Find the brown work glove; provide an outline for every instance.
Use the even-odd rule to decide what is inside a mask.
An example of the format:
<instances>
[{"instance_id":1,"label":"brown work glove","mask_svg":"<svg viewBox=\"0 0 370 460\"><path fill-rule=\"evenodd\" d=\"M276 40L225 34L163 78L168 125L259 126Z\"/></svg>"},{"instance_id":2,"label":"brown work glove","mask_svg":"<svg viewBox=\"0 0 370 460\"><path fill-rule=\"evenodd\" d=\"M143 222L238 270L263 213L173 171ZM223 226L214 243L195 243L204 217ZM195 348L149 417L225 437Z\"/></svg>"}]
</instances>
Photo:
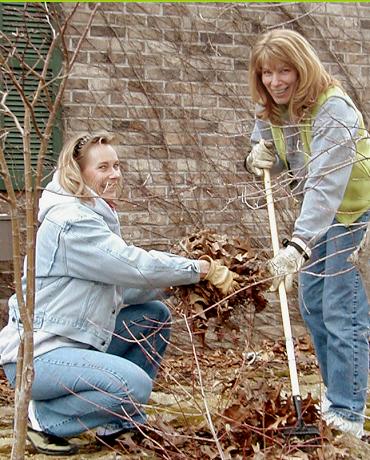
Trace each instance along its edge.
<instances>
[{"instance_id":1,"label":"brown work glove","mask_svg":"<svg viewBox=\"0 0 370 460\"><path fill-rule=\"evenodd\" d=\"M226 266L222 265L215 261L208 255L203 255L198 259L207 261L210 263L210 267L204 279L209 281L213 285L217 288L225 295L230 293L234 291L236 282L235 284L234 278L238 275L237 274L229 270Z\"/></svg>"}]
</instances>

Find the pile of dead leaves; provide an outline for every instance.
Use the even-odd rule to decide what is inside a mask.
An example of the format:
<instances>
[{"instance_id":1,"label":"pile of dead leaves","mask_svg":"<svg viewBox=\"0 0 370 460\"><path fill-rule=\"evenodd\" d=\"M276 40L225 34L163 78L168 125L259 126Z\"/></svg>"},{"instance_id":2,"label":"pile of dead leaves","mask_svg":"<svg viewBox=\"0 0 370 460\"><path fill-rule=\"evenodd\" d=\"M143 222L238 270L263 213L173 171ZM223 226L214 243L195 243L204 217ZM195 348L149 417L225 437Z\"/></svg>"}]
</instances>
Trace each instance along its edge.
<instances>
[{"instance_id":1,"label":"pile of dead leaves","mask_svg":"<svg viewBox=\"0 0 370 460\"><path fill-rule=\"evenodd\" d=\"M248 455L252 455L256 446L264 446L264 450L275 445L284 445L288 441L287 430L293 429L293 433L290 437L294 437L294 429L298 422L295 408L291 397L282 397L282 385L275 386L268 383L265 383L258 394L254 394L252 398L246 397L243 393L234 395L235 400L224 412L220 421L224 419L218 434L219 438L225 440L223 448L233 447L236 452L243 452ZM317 425L319 419L316 405L318 401L313 399L310 394L301 401L304 426ZM305 441L311 444L317 442L317 436L308 433L308 436L300 436L300 448Z\"/></svg>"},{"instance_id":2,"label":"pile of dead leaves","mask_svg":"<svg viewBox=\"0 0 370 460\"><path fill-rule=\"evenodd\" d=\"M3 406L13 404L14 400L14 392L10 387L4 373L3 369L0 366L0 405Z\"/></svg>"},{"instance_id":3,"label":"pile of dead leaves","mask_svg":"<svg viewBox=\"0 0 370 460\"><path fill-rule=\"evenodd\" d=\"M160 446L165 446L168 459L174 460L225 459L229 460L290 458L322 460L318 451L323 444L327 444L327 430L322 425L318 411L317 401L308 391L302 399L301 406L304 427L312 426L319 429L319 433L296 434L288 431L297 428L297 413L292 399L288 376L280 377L287 373L287 360L281 343L266 342L261 350L255 353L255 359L251 360L238 350L206 350L197 357L197 367L192 368L190 360L168 359L165 364L169 367L167 374L175 378L179 385L176 389L168 387L169 394L173 394L173 402L170 396L163 398L164 404L168 404L166 411L162 411L154 424L161 429L163 440ZM310 353L311 367L305 366L301 369L306 372L318 374L314 355ZM167 383L162 380L157 389L163 391ZM210 416L207 417L203 405L206 400ZM172 410L174 415L170 422L167 418ZM309 343L304 340L301 345L305 349ZM200 368L203 381L198 380ZM155 445L151 444L150 448L156 450ZM220 458L220 449L224 455ZM188 399L191 392L193 399ZM200 384L205 388L203 393ZM334 460L335 456L327 459Z\"/></svg>"},{"instance_id":4,"label":"pile of dead leaves","mask_svg":"<svg viewBox=\"0 0 370 460\"><path fill-rule=\"evenodd\" d=\"M216 318L217 325L222 325L226 323L235 309L241 309L258 312L262 311L268 303L262 293L268 289L268 284L264 281L268 276L265 270L267 256L254 250L248 240L240 240L215 233L209 230L202 230L179 242L174 248L174 252L192 259L197 259L203 255L207 255L219 263L226 266L236 274L235 293L225 296L208 281L202 281L196 285L176 287L173 292L175 309L184 314L190 319L194 333L204 337L210 318Z\"/></svg>"},{"instance_id":5,"label":"pile of dead leaves","mask_svg":"<svg viewBox=\"0 0 370 460\"><path fill-rule=\"evenodd\" d=\"M258 397L251 399L244 397L240 394L236 394L233 403L222 413L215 418L212 431L206 422L197 425L184 424L175 429L158 419L155 424L156 428L151 430L148 437L140 445L141 452L145 451L152 456L154 452L161 458L175 460L196 460L203 459L214 460L220 458L220 450L222 450L224 459L245 459L264 458L272 460L278 458L303 458L320 459L315 454L316 449L323 439L320 435L311 435L296 437L283 434L283 430L288 427L294 427L297 420L291 398L283 399L280 395L280 389L267 385ZM318 418L313 399L309 396L302 401L305 423L312 423L317 424ZM285 451L296 455L306 449L310 450L310 457L284 457L280 454ZM121 448L132 452L133 445L126 440L122 440ZM254 455L258 451L262 454L259 458Z\"/></svg>"}]
</instances>

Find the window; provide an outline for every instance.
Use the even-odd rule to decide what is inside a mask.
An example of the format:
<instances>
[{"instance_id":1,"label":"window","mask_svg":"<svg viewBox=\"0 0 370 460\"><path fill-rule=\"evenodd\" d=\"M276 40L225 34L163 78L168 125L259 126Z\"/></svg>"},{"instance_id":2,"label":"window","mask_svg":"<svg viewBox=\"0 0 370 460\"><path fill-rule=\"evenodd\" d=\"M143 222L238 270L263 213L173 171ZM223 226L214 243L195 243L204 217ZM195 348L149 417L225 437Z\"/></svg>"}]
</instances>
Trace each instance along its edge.
<instances>
[{"instance_id":1,"label":"window","mask_svg":"<svg viewBox=\"0 0 370 460\"><path fill-rule=\"evenodd\" d=\"M10 78L1 66L2 60L7 59L14 75L27 96L31 100L39 81L37 77L26 67L25 63L38 72L43 66L43 60L52 41L51 29L47 17L44 4L32 3L0 3L0 89L7 92L6 103L11 112L15 113L22 126L24 119L24 106L21 98ZM24 185L23 150L22 138L16 127L13 119L0 111L0 130L9 132L3 145L6 160L16 189L21 190ZM54 54L47 75L47 81L53 81L47 90L43 92L35 109L35 118L31 128L31 160L32 168L36 167L40 143L40 139L36 132L35 125L42 131L48 118L50 108L56 88L56 83L53 79L58 73L61 67L61 57L58 49ZM60 127L60 120L58 115L49 144L44 166L45 174L49 173L55 163L56 154L60 149L61 136ZM0 190L4 190L4 184L0 176ZM17 52L11 52L15 48Z\"/></svg>"}]
</instances>

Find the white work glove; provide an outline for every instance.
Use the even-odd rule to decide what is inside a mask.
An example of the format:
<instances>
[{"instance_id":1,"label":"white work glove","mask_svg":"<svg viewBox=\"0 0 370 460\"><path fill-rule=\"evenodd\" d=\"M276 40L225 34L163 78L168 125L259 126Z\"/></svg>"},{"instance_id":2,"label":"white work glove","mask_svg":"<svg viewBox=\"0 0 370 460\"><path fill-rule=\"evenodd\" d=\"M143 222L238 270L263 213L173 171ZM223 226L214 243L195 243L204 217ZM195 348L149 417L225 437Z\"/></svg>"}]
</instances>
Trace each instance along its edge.
<instances>
[{"instance_id":1,"label":"white work glove","mask_svg":"<svg viewBox=\"0 0 370 460\"><path fill-rule=\"evenodd\" d=\"M293 237L291 241L286 240L283 243L285 247L279 250L278 254L268 262L268 269L271 275L275 277L270 288L271 292L278 290L280 282L284 281L286 291L288 292L292 290L293 286L293 275L300 270L305 262L310 258L311 251L305 243L297 237Z\"/></svg>"},{"instance_id":2,"label":"white work glove","mask_svg":"<svg viewBox=\"0 0 370 460\"><path fill-rule=\"evenodd\" d=\"M274 146L272 142L266 142L262 138L258 144L254 145L250 153L247 157L245 161L245 166L247 170L257 176L263 176L263 169L271 169L274 164L276 160L276 156Z\"/></svg>"}]
</instances>

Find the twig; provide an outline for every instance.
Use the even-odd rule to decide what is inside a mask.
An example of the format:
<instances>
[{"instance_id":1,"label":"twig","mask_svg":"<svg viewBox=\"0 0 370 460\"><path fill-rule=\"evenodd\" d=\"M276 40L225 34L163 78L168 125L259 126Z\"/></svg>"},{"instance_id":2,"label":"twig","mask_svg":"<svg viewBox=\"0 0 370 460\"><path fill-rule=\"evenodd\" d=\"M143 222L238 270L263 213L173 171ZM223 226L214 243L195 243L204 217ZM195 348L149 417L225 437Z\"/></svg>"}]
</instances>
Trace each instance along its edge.
<instances>
[{"instance_id":1,"label":"twig","mask_svg":"<svg viewBox=\"0 0 370 460\"><path fill-rule=\"evenodd\" d=\"M185 314L182 314L183 318L187 328L193 351L194 358L198 375L199 382L200 386L200 390L203 398L204 406L206 413L206 418L210 429L216 444L221 460L225 460L224 451L223 453L222 447L217 436L208 405L206 396L204 390L204 386L202 380L202 376L197 355L194 343L192 334Z\"/></svg>"}]
</instances>

